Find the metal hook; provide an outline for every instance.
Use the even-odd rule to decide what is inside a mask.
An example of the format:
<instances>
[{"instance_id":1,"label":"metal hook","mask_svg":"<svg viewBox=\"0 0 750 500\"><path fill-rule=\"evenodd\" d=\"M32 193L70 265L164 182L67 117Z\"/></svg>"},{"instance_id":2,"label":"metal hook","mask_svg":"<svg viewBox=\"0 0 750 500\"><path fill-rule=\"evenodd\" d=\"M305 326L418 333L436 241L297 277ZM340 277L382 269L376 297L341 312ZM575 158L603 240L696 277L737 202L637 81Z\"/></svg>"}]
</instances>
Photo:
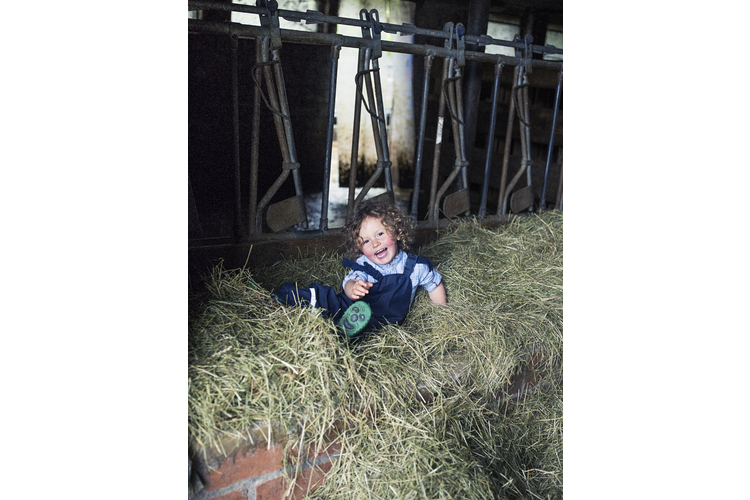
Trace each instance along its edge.
<instances>
[{"instance_id":1,"label":"metal hook","mask_svg":"<svg viewBox=\"0 0 750 500\"><path fill-rule=\"evenodd\" d=\"M376 8L370 11L370 21L373 25L373 31L377 36L383 31L383 27L380 23L379 18L379 14Z\"/></svg>"},{"instance_id":2,"label":"metal hook","mask_svg":"<svg viewBox=\"0 0 750 500\"><path fill-rule=\"evenodd\" d=\"M532 62L531 64L532 56L532 50L531 45L533 42L533 36L530 34L526 34L523 40L524 44L523 55L523 62L525 73L530 74L532 71Z\"/></svg>"}]
</instances>

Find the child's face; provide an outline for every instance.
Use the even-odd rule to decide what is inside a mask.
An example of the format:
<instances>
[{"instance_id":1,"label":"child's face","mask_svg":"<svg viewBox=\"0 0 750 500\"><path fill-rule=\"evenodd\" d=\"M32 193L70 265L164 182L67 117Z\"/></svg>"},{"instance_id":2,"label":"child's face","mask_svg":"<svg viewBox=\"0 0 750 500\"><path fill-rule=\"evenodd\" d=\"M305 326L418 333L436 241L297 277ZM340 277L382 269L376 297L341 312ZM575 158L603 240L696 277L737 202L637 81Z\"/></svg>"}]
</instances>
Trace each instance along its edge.
<instances>
[{"instance_id":1,"label":"child's face","mask_svg":"<svg viewBox=\"0 0 750 500\"><path fill-rule=\"evenodd\" d=\"M372 261L382 265L390 263L398 252L398 247L397 240L393 239L381 222L380 219L372 217L366 217L360 226L359 235L362 241L361 249L363 254Z\"/></svg>"}]
</instances>

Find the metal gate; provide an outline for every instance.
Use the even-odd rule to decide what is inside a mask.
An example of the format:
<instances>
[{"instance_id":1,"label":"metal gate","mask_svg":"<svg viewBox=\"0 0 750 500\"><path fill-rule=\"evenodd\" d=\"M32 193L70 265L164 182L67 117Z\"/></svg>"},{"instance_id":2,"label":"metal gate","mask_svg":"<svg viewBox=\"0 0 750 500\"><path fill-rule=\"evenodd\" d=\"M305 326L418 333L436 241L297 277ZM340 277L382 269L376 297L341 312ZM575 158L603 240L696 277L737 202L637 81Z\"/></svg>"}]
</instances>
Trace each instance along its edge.
<instances>
[{"instance_id":1,"label":"metal gate","mask_svg":"<svg viewBox=\"0 0 750 500\"><path fill-rule=\"evenodd\" d=\"M249 200L243 200L238 186L234 193L237 212L235 242L286 240L309 235L324 235L339 231L328 227L329 192L334 134L334 113L339 55L342 48L357 49L359 57L355 81L342 83L357 87L347 212L350 216L378 181L385 185L383 197L394 200L387 122L383 105L379 63L383 52L405 53L424 58L424 76L420 100L412 196L407 208L419 228L429 228L448 223L453 219L473 215L483 220L504 221L512 213L547 209L547 190L557 189L555 208L562 209L562 165L559 161L559 185L548 186L562 84L562 63L534 58L532 54L562 54L562 50L551 46L534 45L530 35L512 41L498 40L485 35L470 36L462 24L446 23L442 31L422 28L407 24L398 25L381 23L378 11L361 9L358 19L330 16L314 11L300 12L278 9L272 0L260 7L189 0L188 10L215 10L245 12L259 16L260 26L192 19L188 20L189 34L225 35L231 39L235 165L239 173L239 140L237 85L237 41L243 38L255 39L256 52L251 74L254 84ZM324 177L319 221L308 218L303 191L305 169L297 157L284 75L282 70L280 49L285 42L330 46L330 73ZM476 61L493 67L492 107L489 118L489 138L480 191L474 193L469 179L463 103L464 67L467 61ZM542 195L537 200L532 189L531 127L529 115L529 76L537 67L557 72L554 107L543 178ZM495 135L500 79L504 72L512 73L511 101L508 114L499 189L496 201L488 197L493 161L492 139ZM269 189L258 193L258 149L267 146L259 142L260 112L271 113L283 159L281 166L263 166L278 169L278 176ZM377 153L377 167L363 186L357 186L356 176L360 113L369 116ZM434 131L433 164L424 166L427 130L426 110L431 74L436 60L443 61L437 127ZM361 28L362 37L280 29L279 17L310 23L344 24ZM420 44L389 41L381 38L383 32L424 36L435 44ZM514 126L518 126L522 159L518 168L510 171L509 159ZM426 169L432 167L427 213L419 213L421 180ZM478 46L499 45L515 49L516 57L467 50L467 44ZM273 197L291 175L295 195L271 204ZM446 177L438 172L442 153L454 156L453 167ZM442 136L452 133L454 151L444 151ZM191 185L191 211L195 211ZM472 195L480 201L472 205Z\"/></svg>"}]
</instances>

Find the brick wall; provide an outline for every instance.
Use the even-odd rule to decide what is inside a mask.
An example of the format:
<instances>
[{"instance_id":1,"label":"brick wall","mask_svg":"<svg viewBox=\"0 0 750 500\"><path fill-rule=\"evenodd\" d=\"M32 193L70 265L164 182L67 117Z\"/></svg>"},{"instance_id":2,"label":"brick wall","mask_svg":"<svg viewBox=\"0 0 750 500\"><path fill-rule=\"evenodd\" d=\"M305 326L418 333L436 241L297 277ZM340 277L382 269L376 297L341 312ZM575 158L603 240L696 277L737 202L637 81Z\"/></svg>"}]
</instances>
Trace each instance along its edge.
<instances>
[{"instance_id":1,"label":"brick wall","mask_svg":"<svg viewBox=\"0 0 750 500\"><path fill-rule=\"evenodd\" d=\"M235 443L232 451L227 453L220 463L213 457L205 458L201 450L195 454L191 466L191 477L192 491L189 495L189 500L261 500L300 499L309 491L313 491L320 485L340 450L340 444L327 444L321 447L311 446L306 447L306 455L299 458L297 449L293 448L290 454L294 465L285 470L282 461L285 443L281 442L270 446L266 443L260 443L253 447L248 447L246 443ZM293 486L288 483L284 476L285 472L293 472L292 467L298 467L297 480Z\"/></svg>"}]
</instances>

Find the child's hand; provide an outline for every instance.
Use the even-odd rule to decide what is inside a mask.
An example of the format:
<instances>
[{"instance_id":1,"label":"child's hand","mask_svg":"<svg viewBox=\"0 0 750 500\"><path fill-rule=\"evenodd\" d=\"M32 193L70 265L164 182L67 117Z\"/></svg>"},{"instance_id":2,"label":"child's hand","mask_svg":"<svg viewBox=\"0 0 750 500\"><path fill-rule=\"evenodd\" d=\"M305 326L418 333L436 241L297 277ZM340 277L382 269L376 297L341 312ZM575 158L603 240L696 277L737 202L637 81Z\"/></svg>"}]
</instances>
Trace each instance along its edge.
<instances>
[{"instance_id":1,"label":"child's hand","mask_svg":"<svg viewBox=\"0 0 750 500\"><path fill-rule=\"evenodd\" d=\"M346 294L349 298L353 300L357 300L361 298L369 292L369 288L373 287L373 283L365 281L360 279L355 281L348 281L345 286L345 290Z\"/></svg>"}]
</instances>

